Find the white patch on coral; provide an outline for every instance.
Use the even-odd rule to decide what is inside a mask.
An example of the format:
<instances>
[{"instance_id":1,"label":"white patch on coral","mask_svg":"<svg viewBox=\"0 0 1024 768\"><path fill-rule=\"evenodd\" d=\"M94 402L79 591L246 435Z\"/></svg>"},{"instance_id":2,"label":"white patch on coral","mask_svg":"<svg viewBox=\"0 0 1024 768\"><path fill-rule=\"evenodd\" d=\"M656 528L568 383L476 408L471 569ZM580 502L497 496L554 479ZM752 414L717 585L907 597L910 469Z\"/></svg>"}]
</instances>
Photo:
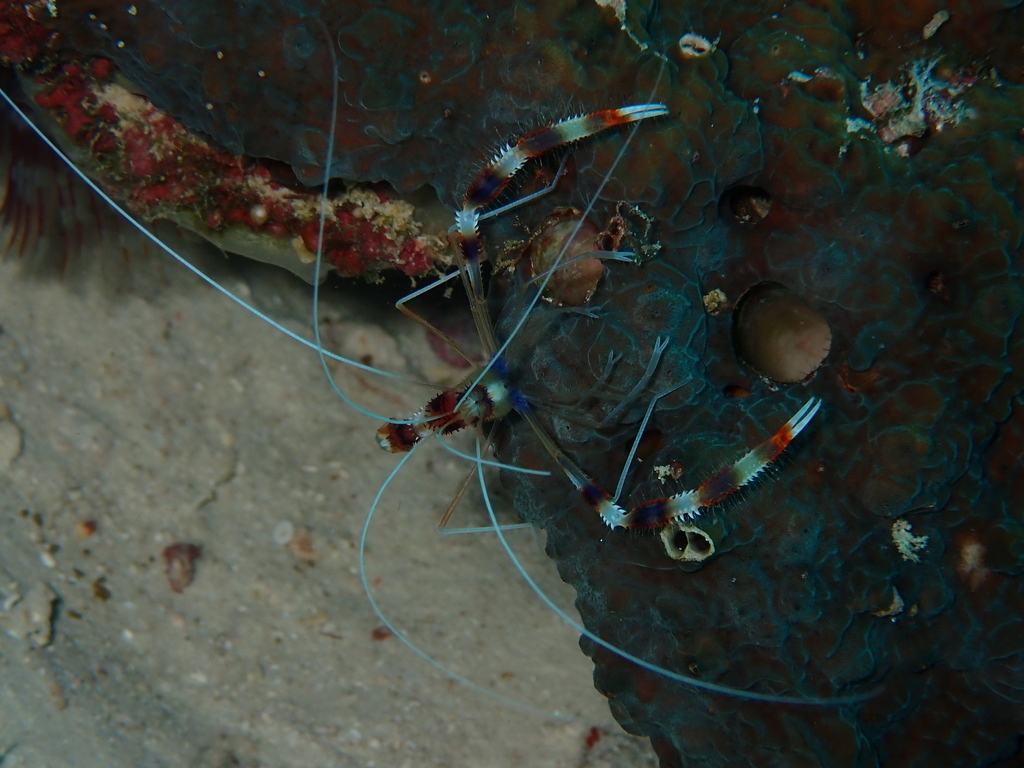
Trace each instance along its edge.
<instances>
[{"instance_id":1,"label":"white patch on coral","mask_svg":"<svg viewBox=\"0 0 1024 768\"><path fill-rule=\"evenodd\" d=\"M861 131L870 132L872 131L872 125L867 121L860 118L847 118L846 123L846 129L848 134Z\"/></svg>"},{"instance_id":2,"label":"white patch on coral","mask_svg":"<svg viewBox=\"0 0 1024 768\"><path fill-rule=\"evenodd\" d=\"M921 561L917 553L925 549L929 539L927 535L916 536L911 533L911 525L907 520L900 518L893 523L891 531L892 539L903 560L917 563Z\"/></svg>"},{"instance_id":3,"label":"white patch on coral","mask_svg":"<svg viewBox=\"0 0 1024 768\"><path fill-rule=\"evenodd\" d=\"M890 617L892 621L896 622L896 617L904 611L905 604L898 590L894 586L893 591L893 598L890 606L886 609L871 612L873 616L884 617Z\"/></svg>"},{"instance_id":4,"label":"white patch on coral","mask_svg":"<svg viewBox=\"0 0 1024 768\"><path fill-rule=\"evenodd\" d=\"M862 82L860 87L861 103L874 119L877 133L884 143L891 145L900 139L911 136L923 136L929 128L938 131L956 125L963 120L977 116L975 112L957 100L974 82L973 78L955 75L948 81L933 75L939 58L928 60L915 60L906 71L906 80L903 84L883 83L869 90L870 79Z\"/></svg>"},{"instance_id":5,"label":"white patch on coral","mask_svg":"<svg viewBox=\"0 0 1024 768\"><path fill-rule=\"evenodd\" d=\"M925 26L922 31L922 40L929 40L947 20L951 17L947 10L940 10L934 14L932 18Z\"/></svg>"},{"instance_id":6,"label":"white patch on coral","mask_svg":"<svg viewBox=\"0 0 1024 768\"><path fill-rule=\"evenodd\" d=\"M683 466L679 461L674 461L667 464L653 467L653 470L658 480L663 484L670 480L677 481L681 478L684 470Z\"/></svg>"},{"instance_id":7,"label":"white patch on coral","mask_svg":"<svg viewBox=\"0 0 1024 768\"><path fill-rule=\"evenodd\" d=\"M960 546L960 557L957 569L960 576L968 581L972 592L979 588L991 572L985 564L985 547L978 539L976 534L970 533Z\"/></svg>"},{"instance_id":8,"label":"white patch on coral","mask_svg":"<svg viewBox=\"0 0 1024 768\"><path fill-rule=\"evenodd\" d=\"M598 6L605 8L611 8L620 24L625 24L626 5L625 0L595 0Z\"/></svg>"}]
</instances>

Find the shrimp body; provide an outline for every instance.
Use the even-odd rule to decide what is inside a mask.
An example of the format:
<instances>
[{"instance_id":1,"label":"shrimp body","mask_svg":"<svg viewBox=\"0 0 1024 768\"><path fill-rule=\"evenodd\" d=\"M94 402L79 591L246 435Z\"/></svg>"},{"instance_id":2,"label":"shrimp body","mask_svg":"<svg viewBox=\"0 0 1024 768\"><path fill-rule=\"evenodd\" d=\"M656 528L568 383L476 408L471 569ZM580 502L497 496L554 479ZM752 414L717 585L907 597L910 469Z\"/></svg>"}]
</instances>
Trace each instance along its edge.
<instances>
[{"instance_id":1,"label":"shrimp body","mask_svg":"<svg viewBox=\"0 0 1024 768\"><path fill-rule=\"evenodd\" d=\"M377 431L379 447L392 453L407 453L424 438L432 434L448 435L469 427L480 427L497 419L501 419L510 413L518 393L510 388L499 371L500 366L493 366L480 377L478 371L474 371L457 387L443 390L430 400L406 422L389 422L382 425Z\"/></svg>"},{"instance_id":2,"label":"shrimp body","mask_svg":"<svg viewBox=\"0 0 1024 768\"><path fill-rule=\"evenodd\" d=\"M479 232L480 211L497 198L527 161L554 149L613 127L667 114L669 109L664 104L643 104L596 112L566 119L527 134L500 150L480 172L465 192L463 207L455 214L455 228L463 259L462 272L471 309L482 342L491 356L491 364L474 372L456 388L446 389L434 397L407 422L387 422L377 430L379 447L394 453L407 452L429 434L450 434L470 426L479 426L504 417L514 410L525 411L526 399L505 382L506 372L492 324L484 303L484 288L479 266L485 255Z\"/></svg>"},{"instance_id":3,"label":"shrimp body","mask_svg":"<svg viewBox=\"0 0 1024 768\"><path fill-rule=\"evenodd\" d=\"M499 351L494 328L483 301L483 288L479 265L485 254L479 233L480 210L494 201L528 160L545 152L612 127L668 113L662 104L642 104L569 118L528 134L500 150L465 191L463 208L455 214L455 227L464 260L463 274L475 323L492 358L491 364L467 378L459 387L441 391L407 422L387 422L378 429L378 444L392 453L406 453L430 434L448 435L470 426L480 426L504 417L514 410L523 415L546 450L591 507L610 528L655 529L698 516L702 509L719 504L760 475L785 449L819 410L820 402L812 397L775 435L693 490L639 504L627 512L556 445L528 408L527 399L506 382L506 367ZM645 383L653 373L664 347L658 344Z\"/></svg>"}]
</instances>

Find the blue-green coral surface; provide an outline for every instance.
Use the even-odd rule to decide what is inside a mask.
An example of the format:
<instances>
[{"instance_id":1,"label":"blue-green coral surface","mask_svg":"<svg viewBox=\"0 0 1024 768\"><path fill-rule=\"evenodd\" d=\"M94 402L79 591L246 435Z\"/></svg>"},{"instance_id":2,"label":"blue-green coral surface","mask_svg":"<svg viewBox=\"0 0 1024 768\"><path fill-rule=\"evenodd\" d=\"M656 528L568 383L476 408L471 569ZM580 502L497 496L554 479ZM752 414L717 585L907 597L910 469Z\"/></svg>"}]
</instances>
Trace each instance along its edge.
<instances>
[{"instance_id":1,"label":"blue-green coral surface","mask_svg":"<svg viewBox=\"0 0 1024 768\"><path fill-rule=\"evenodd\" d=\"M350 180L387 181L403 192L428 184L451 206L494 144L568 113L652 100L667 103L671 116L640 125L592 215L602 227L620 201L636 206L655 223L644 244L662 246L643 266L611 265L585 313L541 307L507 353L513 382L535 400L559 405L542 417L560 446L605 486L614 485L647 401L641 397L604 427L596 425L641 375L659 335L673 341L645 395L682 383L660 403L626 487L628 504L695 485L768 436L812 394L823 399L822 411L770 478L701 522L716 532L717 552L698 569L678 567L655 536L608 531L560 475L546 480L509 475L521 516L547 530L549 552L578 594L578 608L593 633L663 667L734 688L809 698L865 694L862 702L841 707L769 704L698 691L645 671L586 641L598 686L627 730L649 736L666 766L978 766L1018 764L1024 740L1024 432L1021 265L1024 215L1024 6L1008 1L625 2L620 20L614 3L275 2L207 4L141 1L131 20L99 3L62 2L58 24L70 44L108 55L161 105L232 150L285 161L303 181L316 180L326 161L332 41L343 92L332 173ZM822 313L832 328L831 354L810 381L770 386L738 360L731 342L731 308L747 288L766 280L782 283ZM622 145L624 134L584 143L573 156L572 184L540 206L587 202ZM512 420L496 442L503 461L552 467L527 425ZM493 300L504 330L514 322L522 293L512 284ZM706 57L686 58L676 42L690 32L716 45ZM716 288L728 298L717 314L706 313L703 297ZM652 468L670 464L682 473L674 484L659 483Z\"/></svg>"}]
</instances>

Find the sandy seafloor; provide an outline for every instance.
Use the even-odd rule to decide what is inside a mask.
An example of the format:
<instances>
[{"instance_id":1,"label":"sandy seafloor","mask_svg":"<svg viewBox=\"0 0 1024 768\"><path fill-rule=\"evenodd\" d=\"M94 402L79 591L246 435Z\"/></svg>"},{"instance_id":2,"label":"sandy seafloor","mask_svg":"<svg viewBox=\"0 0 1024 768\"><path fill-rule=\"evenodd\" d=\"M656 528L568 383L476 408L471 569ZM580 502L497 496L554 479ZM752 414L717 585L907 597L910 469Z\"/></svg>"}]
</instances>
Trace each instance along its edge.
<instances>
[{"instance_id":1,"label":"sandy seafloor","mask_svg":"<svg viewBox=\"0 0 1024 768\"><path fill-rule=\"evenodd\" d=\"M376 421L356 414L332 393L316 355L246 313L151 247L145 257L128 235L130 261L76 254L65 272L30 267L22 255L0 260L0 445L0 722L0 762L4 768L191 766L343 767L352 766L654 766L649 745L622 733L592 685L590 661L579 652L576 634L545 609L511 566L493 535L440 536L434 528L468 469L432 445L397 477L373 525L368 552L370 575L381 607L429 653L484 687L540 708L524 713L454 682L409 651L396 637L374 638L381 621L372 612L357 573L357 542L374 494L397 460L375 446ZM358 290L326 307L328 341L388 367L440 382L458 374L429 352L420 327L394 323ZM208 253L194 257L232 290L252 300L299 333L309 329L309 287L282 271ZM409 415L432 391L341 372L339 382L368 408L397 415ZM531 573L565 607L573 597L543 553L543 534L510 534ZM192 542L202 548L192 585L179 595L170 588L161 551L174 542ZM461 503L453 525L485 524L478 490ZM603 737L590 749L585 741L595 726ZM80 524L92 520L96 532L85 538ZM498 491L504 520L513 517Z\"/></svg>"}]
</instances>

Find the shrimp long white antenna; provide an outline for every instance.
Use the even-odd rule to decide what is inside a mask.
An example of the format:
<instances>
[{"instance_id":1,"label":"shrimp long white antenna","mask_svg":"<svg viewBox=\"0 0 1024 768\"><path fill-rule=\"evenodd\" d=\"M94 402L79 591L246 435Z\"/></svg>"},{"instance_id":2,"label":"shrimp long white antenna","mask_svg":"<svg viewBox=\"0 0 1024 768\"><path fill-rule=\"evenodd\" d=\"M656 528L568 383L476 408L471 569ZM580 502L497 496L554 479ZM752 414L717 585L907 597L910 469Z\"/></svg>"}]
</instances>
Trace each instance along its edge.
<instances>
[{"instance_id":1,"label":"shrimp long white antenna","mask_svg":"<svg viewBox=\"0 0 1024 768\"><path fill-rule=\"evenodd\" d=\"M316 349L323 369L330 386L344 402L358 412L394 424L406 424L409 420L383 416L368 411L357 405L340 387L331 372L327 364L327 356L322 344L319 318L320 278L323 259L323 248L327 214L327 204L335 144L335 134L337 127L337 113L339 101L339 79L337 58L333 38L321 20L320 25L327 40L331 63L332 97L328 136L328 142L320 200L318 227L318 238L313 270L312 323Z\"/></svg>"},{"instance_id":2,"label":"shrimp long white antenna","mask_svg":"<svg viewBox=\"0 0 1024 768\"><path fill-rule=\"evenodd\" d=\"M377 602L372 590L366 567L366 552L371 526L382 497L391 483L411 457L424 443L419 443L408 451L390 472L378 490L364 521L358 545L358 568L364 592L373 611L387 629L415 654L450 678L473 690L497 701L518 711L566 720L574 719L571 715L534 706L505 695L477 683L440 662L417 644L390 619ZM491 531L498 525L495 518L492 526L485 529ZM482 473L483 462L478 465Z\"/></svg>"},{"instance_id":3,"label":"shrimp long white antenna","mask_svg":"<svg viewBox=\"0 0 1024 768\"><path fill-rule=\"evenodd\" d=\"M658 337L655 342L652 356L644 373L627 395L602 421L602 427L612 424L615 420L641 392L645 390L656 371L663 353L671 342L670 337Z\"/></svg>"},{"instance_id":4,"label":"shrimp long white antenna","mask_svg":"<svg viewBox=\"0 0 1024 768\"><path fill-rule=\"evenodd\" d=\"M509 544L497 521L481 466L478 475L484 501L492 527L506 553L530 588L561 620L596 644L649 671L680 683L702 690L748 700L792 705L845 706L856 704L871 698L877 691L872 691L862 694L832 697L806 697L795 695L761 693L697 679L660 666L635 655L596 635L554 603L528 572Z\"/></svg>"},{"instance_id":5,"label":"shrimp long white antenna","mask_svg":"<svg viewBox=\"0 0 1024 768\"><path fill-rule=\"evenodd\" d=\"M66 154L29 116L4 90L0 88L0 97L15 113L48 147L63 163L112 209L151 242L203 281L241 307L280 332L303 345L314 350L323 358L329 358L354 368L395 380L418 383L406 376L382 370L361 362L324 349L321 345L318 328L315 334L315 341L311 341L281 324L219 283L189 261L140 222L121 205L115 201L94 181L71 160ZM372 418L387 421L400 421L362 408L336 386L337 392L347 404L355 410Z\"/></svg>"},{"instance_id":6,"label":"shrimp long white antenna","mask_svg":"<svg viewBox=\"0 0 1024 768\"><path fill-rule=\"evenodd\" d=\"M646 429L657 403L660 399L690 383L691 379L655 394L651 401L639 426L633 443L623 465L612 501L617 503L622 493L630 468L638 450Z\"/></svg>"},{"instance_id":7,"label":"shrimp long white antenna","mask_svg":"<svg viewBox=\"0 0 1024 768\"><path fill-rule=\"evenodd\" d=\"M646 530L665 527L675 521L695 518L705 509L719 504L751 483L769 467L804 429L821 407L821 400L811 397L773 436L703 483L697 489L642 503L628 512L616 503L618 492L614 498L588 476L544 435L536 420L531 417L530 423L548 450L587 503L594 509L609 527Z\"/></svg>"},{"instance_id":8,"label":"shrimp long white antenna","mask_svg":"<svg viewBox=\"0 0 1024 768\"><path fill-rule=\"evenodd\" d=\"M536 476L550 476L551 472L547 470L542 470L516 466L500 462L483 459L461 451L453 446L445 440L442 435L438 434L437 439L444 448L451 453L459 457L475 463L479 462L494 468L525 474Z\"/></svg>"}]
</instances>

